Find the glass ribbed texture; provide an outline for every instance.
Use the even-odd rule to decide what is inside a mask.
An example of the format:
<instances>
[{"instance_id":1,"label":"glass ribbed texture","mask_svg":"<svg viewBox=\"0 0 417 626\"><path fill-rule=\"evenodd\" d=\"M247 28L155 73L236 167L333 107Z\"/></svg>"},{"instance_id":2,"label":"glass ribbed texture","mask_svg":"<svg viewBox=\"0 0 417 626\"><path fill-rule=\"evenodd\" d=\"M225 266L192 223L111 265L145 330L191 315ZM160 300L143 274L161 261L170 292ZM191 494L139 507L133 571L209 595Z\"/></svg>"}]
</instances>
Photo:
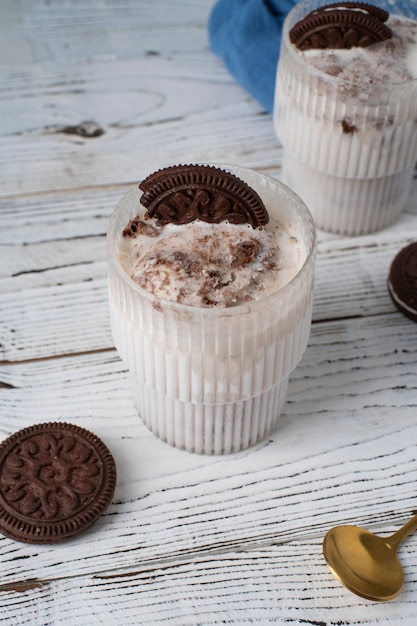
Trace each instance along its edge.
<instances>
[{"instance_id":1,"label":"glass ribbed texture","mask_svg":"<svg viewBox=\"0 0 417 626\"><path fill-rule=\"evenodd\" d=\"M349 179L348 185L345 178L328 175L313 169L287 152L285 158L283 166L283 177L288 185L297 191L301 197L315 197L311 201L311 209L317 225L324 230L331 232L340 232L351 236L374 232L389 226L397 219L403 210L409 197L409 191L414 172L414 166L383 178L355 179ZM329 207L337 207L337 210L329 210Z\"/></svg>"},{"instance_id":2,"label":"glass ribbed texture","mask_svg":"<svg viewBox=\"0 0 417 626\"><path fill-rule=\"evenodd\" d=\"M303 197L312 212L318 226L327 230L355 234L377 230L390 224L403 209L402 195L408 197L412 178L409 174L417 159L417 79L399 84L377 83L363 85L351 83L322 73L305 62L296 51L289 40L289 29L305 15L328 2L324 0L307 0L297 5L289 14L284 25L282 43L276 83L274 123L277 134L284 147L284 181ZM348 225L342 208L341 224L334 216L327 216L327 212L339 212L339 198L348 198L353 194L359 202L357 215L352 201L352 213ZM391 12L417 19L417 2L401 2L402 11L396 11L391 2L381 0L375 3ZM287 159L293 164L297 161L311 169L308 181L302 179L301 169L289 176L290 168ZM333 185L334 193L327 195L332 204L326 205L321 192L322 184ZM374 179L375 183L355 185L350 181ZM402 193L398 196L394 190L401 179ZM323 174L340 178L340 183L325 178ZM384 177L392 177L384 188ZM368 215L379 208L379 216ZM355 130L347 133L346 124ZM320 181L315 184L313 179L316 174ZM379 194L374 188L381 184Z\"/></svg>"},{"instance_id":3,"label":"glass ribbed texture","mask_svg":"<svg viewBox=\"0 0 417 626\"><path fill-rule=\"evenodd\" d=\"M268 206L282 206L283 218L292 220L306 244L306 259L300 272L287 286L261 301L229 308L200 308L159 300L133 283L121 267L117 254L117 243L124 226L135 213L132 197L122 200L111 220L109 231L110 260L108 281L112 330L115 344L130 372L135 403L144 422L152 431L168 443L194 452L217 453L231 452L250 445L262 437L274 424L284 403L288 377L303 355L310 332L315 251L315 233L311 217L303 203L292 192L276 181L244 169L233 169L235 173L257 190Z\"/></svg>"}]
</instances>

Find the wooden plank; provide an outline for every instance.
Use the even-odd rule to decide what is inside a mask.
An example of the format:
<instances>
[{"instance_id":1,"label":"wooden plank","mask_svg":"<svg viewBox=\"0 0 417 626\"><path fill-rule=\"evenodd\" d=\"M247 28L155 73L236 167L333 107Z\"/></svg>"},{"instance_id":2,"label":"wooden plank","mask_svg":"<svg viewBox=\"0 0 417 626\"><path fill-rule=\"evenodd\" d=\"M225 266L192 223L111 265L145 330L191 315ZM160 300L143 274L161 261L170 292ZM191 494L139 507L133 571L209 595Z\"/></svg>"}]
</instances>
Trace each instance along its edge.
<instances>
[{"instance_id":1,"label":"wooden plank","mask_svg":"<svg viewBox=\"0 0 417 626\"><path fill-rule=\"evenodd\" d=\"M66 268L42 272L34 275L34 288L27 288L22 291L4 293L1 298L1 328L0 359L6 361L16 361L113 348L110 328L107 297L106 264L91 261L78 267L78 279L68 280ZM341 281L347 274L350 282L337 282L335 275L329 273L330 281L324 276L316 281L314 318L321 321L344 316L353 317L364 314L392 312L396 310L389 297L386 285L387 270L395 251L391 249L381 249L380 254L374 254L365 267L369 271L368 276L357 264L357 256L353 251L349 258L351 269L345 264L339 264L333 258L327 263L324 257L322 265L328 267L330 273L340 270ZM42 286L42 280L48 281L67 280L64 284ZM21 276L26 280L16 281L26 285L33 273ZM352 297L346 302L347 294Z\"/></svg>"},{"instance_id":2,"label":"wooden plank","mask_svg":"<svg viewBox=\"0 0 417 626\"><path fill-rule=\"evenodd\" d=\"M417 580L414 567L417 557L416 542L411 541L401 548L401 558L405 572L406 582L399 600L381 604L361 600L346 590L332 577L321 555L321 541L318 537L267 547L196 559L188 563L172 563L159 568L148 568L138 565L136 570L116 573L25 583L0 592L0 624L32 623L47 626L54 624L67 625L116 624L169 625L194 626L198 624L229 624L276 623L297 626L301 625L348 624L352 626L377 626L399 624L403 626L415 626L415 603L412 592Z\"/></svg>"},{"instance_id":3,"label":"wooden plank","mask_svg":"<svg viewBox=\"0 0 417 626\"><path fill-rule=\"evenodd\" d=\"M0 428L3 437L28 424L57 419L77 423L97 433L113 451L118 468L118 483L113 504L92 529L80 537L58 546L28 546L0 538L3 584L31 579L40 580L103 572L108 569L135 568L144 564L160 567L170 559L190 560L200 556L283 543L301 538L322 537L328 527L343 522L372 526L399 524L411 515L415 505L415 447L408 444L417 438L415 415L415 378L416 358L414 325L400 316L395 327L390 316L316 324L307 353L291 379L287 407L276 430L261 443L247 451L223 457L208 457L188 454L170 447L151 435L138 419L130 396L127 373L115 353L104 353L0 367Z\"/></svg>"},{"instance_id":4,"label":"wooden plank","mask_svg":"<svg viewBox=\"0 0 417 626\"><path fill-rule=\"evenodd\" d=\"M0 166L3 172L2 196L72 188L134 183L156 169L170 164L197 162L232 163L252 167L265 167L276 165L280 159L279 145L271 129L270 118L247 111L238 112L235 106L236 118L230 121L227 116L219 121L212 121L202 116L189 122L187 117L174 121L168 121L157 130L150 131L146 125L129 129L114 127L108 128L103 136L95 139L75 139L64 131L54 129L43 137L29 136L24 138L17 136L4 138L0 151ZM93 107L87 106L82 118L72 119L70 126L77 127L87 115L96 121L98 117ZM188 126L187 137L184 136L184 123Z\"/></svg>"},{"instance_id":5,"label":"wooden plank","mask_svg":"<svg viewBox=\"0 0 417 626\"><path fill-rule=\"evenodd\" d=\"M105 234L109 215L127 187L114 189L36 197L27 201L20 199L3 201L1 211L5 228L0 234L0 281L1 333L0 360L15 361L112 348L113 344L109 326L106 275L107 270ZM394 312L394 307L389 297L386 284L390 263L400 248L408 242L417 239L417 224L413 214L405 213L396 225L381 234L358 238L340 238L319 233L319 238L313 319L317 321Z\"/></svg>"},{"instance_id":6,"label":"wooden plank","mask_svg":"<svg viewBox=\"0 0 417 626\"><path fill-rule=\"evenodd\" d=\"M192 54L187 59L179 55L172 59L157 57L81 65L54 66L50 68L28 67L23 71L0 72L4 91L0 95L0 165L2 172L1 196L63 189L128 183L140 179L154 169L177 162L228 162L266 167L276 166L280 159L280 147L274 132L271 116L266 115L241 89L226 72L219 59L207 50L202 54ZM80 136L80 125L87 121L94 121L101 135L92 137Z\"/></svg>"},{"instance_id":7,"label":"wooden plank","mask_svg":"<svg viewBox=\"0 0 417 626\"><path fill-rule=\"evenodd\" d=\"M395 310L385 285L391 259L404 244L417 239L417 181L404 215L391 229L365 237L348 238L319 233L313 328L305 356L290 380L288 401L277 429L251 450L224 457L201 457L169 448L145 429L134 409L125 368L112 347L107 308L105 236L109 214L127 188L155 169L180 161L225 161L254 167L279 177L282 150L273 130L272 119L238 86L207 46L207 17L214 0L160 0L101 0L53 2L46 0L4 0L1 10L0 91L0 221L0 439L31 423L58 419L77 423L97 433L110 446L118 466L118 483L113 503L93 528L76 539L54 546L29 546L0 537L0 624L72 625L113 624L287 623L291 624L414 625L417 548L412 538L399 549L407 578L400 600L382 605L362 601L343 589L329 573L320 551L325 530L338 523L356 523L382 533L395 531L415 511L416 367L415 325ZM97 136L81 136L86 129L97 130Z\"/></svg>"},{"instance_id":8,"label":"wooden plank","mask_svg":"<svg viewBox=\"0 0 417 626\"><path fill-rule=\"evenodd\" d=\"M157 5L151 0L125 0L122 4L116 0L92 0L82 3L72 0L53 4L45 0L2 0L2 18L0 29L3 44L0 51L0 65L39 63L51 63L58 64L69 60L88 61L95 59L108 60L114 58L124 59L158 53L168 55L178 53L178 49L186 51L198 49L207 42L206 20L214 0L176 0L174 11L170 0L160 0Z\"/></svg>"},{"instance_id":9,"label":"wooden plank","mask_svg":"<svg viewBox=\"0 0 417 626\"><path fill-rule=\"evenodd\" d=\"M0 73L0 134L3 138L0 153L0 166L4 175L0 191L2 196L56 189L129 183L166 164L195 161L222 161L272 166L279 160L279 149L270 118L243 91L228 73L220 60L208 48L207 21L213 0L198 3L179 0L172 12L169 0L163 0L156 13L154 1L140 3L90 2L84 5L74 2L55 7L44 1L24 2L20 9L8 4L4 28L4 67ZM94 121L101 133L99 137L88 138L76 134L85 121ZM10 55L15 48L19 51L17 59ZM20 67L25 54L30 56Z\"/></svg>"}]
</instances>

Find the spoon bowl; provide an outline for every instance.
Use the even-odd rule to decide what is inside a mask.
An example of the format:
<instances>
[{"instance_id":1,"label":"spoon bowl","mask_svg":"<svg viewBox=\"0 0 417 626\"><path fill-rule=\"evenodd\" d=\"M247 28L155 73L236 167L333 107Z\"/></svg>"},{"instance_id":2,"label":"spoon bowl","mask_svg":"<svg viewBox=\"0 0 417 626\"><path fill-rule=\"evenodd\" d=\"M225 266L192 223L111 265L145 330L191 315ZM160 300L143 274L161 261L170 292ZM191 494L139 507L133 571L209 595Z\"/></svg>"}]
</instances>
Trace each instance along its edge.
<instances>
[{"instance_id":1,"label":"spoon bowl","mask_svg":"<svg viewBox=\"0 0 417 626\"><path fill-rule=\"evenodd\" d=\"M324 540L323 549L326 560L329 567L338 580L352 592L364 598L381 601L389 600L397 596L403 587L404 579L403 570L395 551L385 539L356 526L339 526L329 531Z\"/></svg>"},{"instance_id":2,"label":"spoon bowl","mask_svg":"<svg viewBox=\"0 0 417 626\"><path fill-rule=\"evenodd\" d=\"M335 576L344 586L357 595L373 601L387 601L393 599L401 592L404 582L404 575L402 567L397 555L397 548L401 540L417 529L417 515L390 537L382 537L356 526L344 525L336 527L328 531L323 542L323 554L330 569Z\"/></svg>"}]
</instances>

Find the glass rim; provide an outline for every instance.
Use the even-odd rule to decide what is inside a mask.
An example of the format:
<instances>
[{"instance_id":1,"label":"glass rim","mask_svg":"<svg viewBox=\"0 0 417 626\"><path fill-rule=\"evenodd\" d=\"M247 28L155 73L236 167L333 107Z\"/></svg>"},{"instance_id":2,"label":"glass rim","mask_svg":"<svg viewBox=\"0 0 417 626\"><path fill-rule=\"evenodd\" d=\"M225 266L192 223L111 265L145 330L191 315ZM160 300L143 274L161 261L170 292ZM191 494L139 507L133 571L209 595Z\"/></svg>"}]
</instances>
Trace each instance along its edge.
<instances>
[{"instance_id":1,"label":"glass rim","mask_svg":"<svg viewBox=\"0 0 417 626\"><path fill-rule=\"evenodd\" d=\"M110 217L107 232L108 261L109 267L114 268L117 274L124 284L147 300L157 308L169 308L180 313L205 315L215 317L232 317L238 314L254 313L260 308L278 299L285 299L285 295L291 292L298 283L302 280L314 258L317 245L317 233L313 218L306 204L290 187L268 175L242 166L219 163L196 163L203 165L209 165L230 170L234 173L239 170L257 174L270 181L282 189L286 195L301 206L305 217L309 223L309 229L312 233L310 245L303 263L294 277L283 286L268 295L258 299L232 306L196 306L177 302L157 296L138 285L125 271L119 259L117 242L120 232L116 225L117 217L123 210L123 202L127 195L136 189L134 188L122 197Z\"/></svg>"}]
</instances>

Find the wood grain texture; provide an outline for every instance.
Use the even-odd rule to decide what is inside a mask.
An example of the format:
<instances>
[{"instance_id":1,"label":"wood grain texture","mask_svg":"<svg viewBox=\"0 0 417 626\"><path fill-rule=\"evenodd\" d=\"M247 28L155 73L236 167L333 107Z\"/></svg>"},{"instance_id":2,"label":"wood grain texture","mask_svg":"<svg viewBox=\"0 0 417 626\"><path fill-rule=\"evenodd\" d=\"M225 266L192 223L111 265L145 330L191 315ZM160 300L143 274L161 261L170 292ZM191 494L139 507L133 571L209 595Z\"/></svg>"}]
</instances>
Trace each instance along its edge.
<instances>
[{"instance_id":1,"label":"wood grain texture","mask_svg":"<svg viewBox=\"0 0 417 626\"><path fill-rule=\"evenodd\" d=\"M207 161L275 165L279 156L279 146L269 118L242 91L224 70L222 62L208 51L207 22L212 0L206 0L198 3L179 1L173 11L171 1L133 3L102 2L70 3L60 6L36 0L21 4L20 10L9 2L4 27L6 43L2 57L0 101L0 167L4 173L0 193L4 196L24 193L135 182L157 168L174 162ZM85 138L76 133L84 121L94 121L103 133L99 137Z\"/></svg>"},{"instance_id":2,"label":"wood grain texture","mask_svg":"<svg viewBox=\"0 0 417 626\"><path fill-rule=\"evenodd\" d=\"M138 421L130 396L126 371L115 353L103 353L1 367L0 375L5 387L0 394L1 429L4 435L36 421L68 420L94 430L111 447L120 475L114 503L93 529L76 540L60 546L42 548L17 545L6 539L1 540L3 582L64 577L69 570L74 574L136 567L136 563L163 563L166 559L183 558L286 542L302 537L321 537L329 525L345 521L370 526L397 523L410 516L415 503L416 447L407 445L417 437L414 408L416 351L409 348L416 329L399 315L396 332L385 342L388 327L392 329L391 315L315 325L307 353L292 377L286 410L275 433L248 451L226 457L207 457L185 454L160 442ZM22 558L18 574L15 569L15 558ZM389 418L390 407L395 413L395 420ZM386 364L391 364L388 376Z\"/></svg>"},{"instance_id":3,"label":"wood grain texture","mask_svg":"<svg viewBox=\"0 0 417 626\"><path fill-rule=\"evenodd\" d=\"M278 427L266 439L247 451L223 457L205 457L183 453L162 443L145 428L134 410L126 369L114 349L108 320L106 231L109 216L124 193L153 170L176 162L208 161L244 164L279 178L282 149L274 134L272 120L233 80L207 46L207 18L215 0L123 0L65 0L4 0L0 7L0 177L0 441L14 431L37 422L55 420L74 422L97 433L113 452L119 471L114 502L86 534L57 546L29 546L0 537L0 624L37 626L261 624L383 626L414 626L417 601L417 543L412 537L399 548L407 582L399 599L382 605L361 600L344 589L330 574L321 553L322 538L329 528L342 522L358 524L382 534L393 532L417 510L415 480L417 461L416 380L417 362L416 326L396 311L385 286L390 263L401 247L417 238L417 180L402 218L387 231L357 238L339 237L319 232L312 331L307 351L291 378L287 403Z\"/></svg>"},{"instance_id":4,"label":"wood grain texture","mask_svg":"<svg viewBox=\"0 0 417 626\"><path fill-rule=\"evenodd\" d=\"M342 588L331 575L321 557L321 546L318 539L312 539L235 552L220 557L198 558L188 564L174 563L150 571L143 567L131 572L121 572L113 576L98 575L28 584L12 591L0 593L3 609L0 618L0 624L11 624L13 619L22 619L21 624L30 615L35 625L72 624L76 623L85 626L92 624L127 625L145 624L194 626L200 624L254 624L326 625L348 624L352 626L378 626L383 623L413 626L415 618L412 590L417 581L411 566L416 555L412 545L405 546L401 554L407 576L407 582L400 601L382 605L364 602L359 607L351 594Z\"/></svg>"},{"instance_id":5,"label":"wood grain texture","mask_svg":"<svg viewBox=\"0 0 417 626\"><path fill-rule=\"evenodd\" d=\"M113 190L39 196L29 202L22 200L4 201L3 221L5 228L0 235L0 293L2 309L2 325L0 331L0 360L16 361L111 348L113 344L110 331L107 300L107 253L105 237L108 219L116 204L129 187ZM417 227L414 213L405 213L380 243L373 235L362 238L360 251L350 238L333 238L319 232L319 238L313 319L317 321L394 312L395 308L390 299L386 286L390 263L403 245L417 237Z\"/></svg>"},{"instance_id":6,"label":"wood grain texture","mask_svg":"<svg viewBox=\"0 0 417 626\"><path fill-rule=\"evenodd\" d=\"M102 62L60 67L26 69L20 87L16 85L16 77L6 71L0 73L3 85L13 85L13 93L8 89L0 99L0 166L4 174L0 196L55 190L136 182L161 166L178 162L211 161L263 166L276 165L280 158L280 148L270 120L249 98L242 99L241 89L231 81L225 82L221 62L207 51L204 63L198 55L190 54L189 58L166 59L158 56L135 60ZM92 120L103 133L96 137L83 137L76 133L81 124ZM29 99L32 109L28 116L26 104ZM223 77L219 80L215 79L218 72Z\"/></svg>"}]
</instances>

